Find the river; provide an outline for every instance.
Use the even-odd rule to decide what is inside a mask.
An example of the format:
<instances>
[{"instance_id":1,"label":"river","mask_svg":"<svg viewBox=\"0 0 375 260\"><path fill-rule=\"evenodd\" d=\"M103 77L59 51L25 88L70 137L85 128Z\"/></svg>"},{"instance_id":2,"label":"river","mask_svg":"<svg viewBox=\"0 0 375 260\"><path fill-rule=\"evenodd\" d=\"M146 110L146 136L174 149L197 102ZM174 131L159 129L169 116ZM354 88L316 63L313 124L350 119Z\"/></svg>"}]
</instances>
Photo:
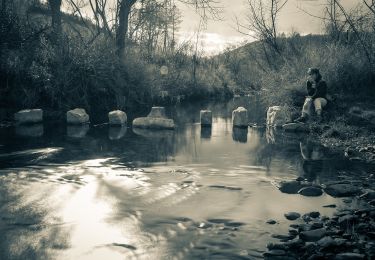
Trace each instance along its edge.
<instances>
[{"instance_id":1,"label":"river","mask_svg":"<svg viewBox=\"0 0 375 260\"><path fill-rule=\"evenodd\" d=\"M265 115L256 99L237 98L226 103L205 102L168 107L168 111L179 127L174 131L158 131L134 130L130 127L111 128L106 125L83 127L70 127L46 123L40 126L0 128L0 259L220 259L261 259L267 243L279 241L272 234L286 234L292 222L284 218L284 213L291 211L306 213L319 210L323 215L331 216L334 209L322 206L335 203L339 208L343 202L324 193L320 198L281 193L276 186L279 181L294 179L300 176L317 183L338 178L335 173L343 167L342 159L302 135L288 135L284 133L260 128L232 129L231 111L239 105L249 108L249 122L259 123ZM208 108L213 111L213 128L201 128L199 124L199 110ZM265 222L270 219L276 220L278 224L270 225Z\"/></svg>"}]
</instances>

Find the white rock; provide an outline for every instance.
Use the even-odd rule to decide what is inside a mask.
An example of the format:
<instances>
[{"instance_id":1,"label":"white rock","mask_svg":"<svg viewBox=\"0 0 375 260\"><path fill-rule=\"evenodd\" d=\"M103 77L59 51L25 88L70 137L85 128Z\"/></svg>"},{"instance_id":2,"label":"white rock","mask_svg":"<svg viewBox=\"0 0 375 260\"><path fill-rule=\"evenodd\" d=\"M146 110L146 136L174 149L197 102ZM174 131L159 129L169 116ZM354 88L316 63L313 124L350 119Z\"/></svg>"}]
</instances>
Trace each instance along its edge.
<instances>
[{"instance_id":1,"label":"white rock","mask_svg":"<svg viewBox=\"0 0 375 260\"><path fill-rule=\"evenodd\" d=\"M174 121L171 119L162 118L148 117L141 117L133 120L133 127L143 128L162 129L174 129L175 127Z\"/></svg>"},{"instance_id":2,"label":"white rock","mask_svg":"<svg viewBox=\"0 0 375 260\"><path fill-rule=\"evenodd\" d=\"M80 108L76 108L76 109L68 111L66 114L67 122L69 124L82 124L89 123L89 116L86 112L85 109Z\"/></svg>"},{"instance_id":3,"label":"white rock","mask_svg":"<svg viewBox=\"0 0 375 260\"><path fill-rule=\"evenodd\" d=\"M200 113L200 122L202 126L211 126L212 124L212 112L209 110L201 110Z\"/></svg>"},{"instance_id":4,"label":"white rock","mask_svg":"<svg viewBox=\"0 0 375 260\"><path fill-rule=\"evenodd\" d=\"M151 111L147 117L158 118L167 118L166 115L165 108L163 107L152 107Z\"/></svg>"},{"instance_id":5,"label":"white rock","mask_svg":"<svg viewBox=\"0 0 375 260\"><path fill-rule=\"evenodd\" d=\"M127 117L126 113L120 110L117 110L109 112L108 116L109 120L109 125L123 125L127 123Z\"/></svg>"},{"instance_id":6,"label":"white rock","mask_svg":"<svg viewBox=\"0 0 375 260\"><path fill-rule=\"evenodd\" d=\"M173 119L169 119L166 117L165 108L163 107L152 107L151 111L147 117L143 117L137 118L133 120L133 127L139 128L158 129L174 129L175 125Z\"/></svg>"},{"instance_id":7,"label":"white rock","mask_svg":"<svg viewBox=\"0 0 375 260\"><path fill-rule=\"evenodd\" d=\"M43 110L41 109L24 109L26 110L22 110L14 114L14 117L17 122L18 123L22 124L27 123L39 123L43 121Z\"/></svg>"},{"instance_id":8,"label":"white rock","mask_svg":"<svg viewBox=\"0 0 375 260\"><path fill-rule=\"evenodd\" d=\"M287 107L277 106L271 106L273 107L269 107L267 111L267 118L266 122L268 126L274 126L278 127L281 126L290 120L290 116L286 108Z\"/></svg>"},{"instance_id":9,"label":"white rock","mask_svg":"<svg viewBox=\"0 0 375 260\"><path fill-rule=\"evenodd\" d=\"M246 109L243 107L238 107L237 109L232 112L232 120L233 126L240 127L246 127L248 126L248 122L247 109Z\"/></svg>"}]
</instances>

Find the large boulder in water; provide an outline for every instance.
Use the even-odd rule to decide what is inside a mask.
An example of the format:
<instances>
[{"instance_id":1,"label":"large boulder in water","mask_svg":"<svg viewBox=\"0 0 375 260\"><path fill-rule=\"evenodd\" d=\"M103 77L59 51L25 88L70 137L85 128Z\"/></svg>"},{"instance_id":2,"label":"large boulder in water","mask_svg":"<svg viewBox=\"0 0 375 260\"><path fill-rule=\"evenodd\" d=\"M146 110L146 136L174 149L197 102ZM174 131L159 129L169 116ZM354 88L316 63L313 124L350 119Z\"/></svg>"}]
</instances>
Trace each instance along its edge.
<instances>
[{"instance_id":1,"label":"large boulder in water","mask_svg":"<svg viewBox=\"0 0 375 260\"><path fill-rule=\"evenodd\" d=\"M279 190L284 193L291 194L296 194L303 188L309 186L306 184L302 183L299 181L282 181L279 185Z\"/></svg>"},{"instance_id":2,"label":"large boulder in water","mask_svg":"<svg viewBox=\"0 0 375 260\"><path fill-rule=\"evenodd\" d=\"M15 121L20 124L24 124L39 123L43 121L43 110L41 109L24 109L26 110L22 110L14 114Z\"/></svg>"},{"instance_id":3,"label":"large boulder in water","mask_svg":"<svg viewBox=\"0 0 375 260\"><path fill-rule=\"evenodd\" d=\"M133 127L140 128L160 129L174 129L175 127L174 121L171 119L160 118L144 117L140 117L142 118L137 118L133 120Z\"/></svg>"},{"instance_id":4,"label":"large boulder in water","mask_svg":"<svg viewBox=\"0 0 375 260\"><path fill-rule=\"evenodd\" d=\"M282 106L271 106L273 107L269 107L267 111L267 118L266 122L268 126L272 126L279 127L286 123L286 122L290 121L290 114L287 109L286 107Z\"/></svg>"},{"instance_id":5,"label":"large boulder in water","mask_svg":"<svg viewBox=\"0 0 375 260\"><path fill-rule=\"evenodd\" d=\"M109 112L108 117L109 121L109 125L123 125L127 123L127 117L126 113L120 110L117 110Z\"/></svg>"},{"instance_id":6,"label":"large boulder in water","mask_svg":"<svg viewBox=\"0 0 375 260\"><path fill-rule=\"evenodd\" d=\"M158 129L174 129L175 125L173 119L170 119L166 118L165 108L163 107L153 107L151 111L147 117L143 117L137 118L133 120L133 127L139 128Z\"/></svg>"},{"instance_id":7,"label":"large boulder in water","mask_svg":"<svg viewBox=\"0 0 375 260\"><path fill-rule=\"evenodd\" d=\"M243 107L239 107L233 111L232 114L232 119L233 127L248 127L248 118L247 109L246 109Z\"/></svg>"},{"instance_id":8,"label":"large boulder in water","mask_svg":"<svg viewBox=\"0 0 375 260\"><path fill-rule=\"evenodd\" d=\"M361 191L360 188L351 184L343 183L339 183L335 184L327 185L325 189L324 190L326 193L334 197L343 197L352 196L357 194Z\"/></svg>"},{"instance_id":9,"label":"large boulder in water","mask_svg":"<svg viewBox=\"0 0 375 260\"><path fill-rule=\"evenodd\" d=\"M321 229L317 229L305 231L300 233L299 236L303 241L309 242L313 242L318 241L325 236L327 232L325 228L319 228Z\"/></svg>"},{"instance_id":10,"label":"large boulder in water","mask_svg":"<svg viewBox=\"0 0 375 260\"><path fill-rule=\"evenodd\" d=\"M324 193L320 187L310 186L309 187L305 187L298 191L298 194L305 196L313 197L320 196Z\"/></svg>"},{"instance_id":11,"label":"large boulder in water","mask_svg":"<svg viewBox=\"0 0 375 260\"><path fill-rule=\"evenodd\" d=\"M201 126L211 126L212 124L212 112L209 110L201 110L200 113L200 120Z\"/></svg>"},{"instance_id":12,"label":"large boulder in water","mask_svg":"<svg viewBox=\"0 0 375 260\"><path fill-rule=\"evenodd\" d=\"M80 108L76 108L76 109L71 110L66 113L66 117L68 125L69 124L84 124L89 123L89 116L86 112L85 109Z\"/></svg>"}]
</instances>

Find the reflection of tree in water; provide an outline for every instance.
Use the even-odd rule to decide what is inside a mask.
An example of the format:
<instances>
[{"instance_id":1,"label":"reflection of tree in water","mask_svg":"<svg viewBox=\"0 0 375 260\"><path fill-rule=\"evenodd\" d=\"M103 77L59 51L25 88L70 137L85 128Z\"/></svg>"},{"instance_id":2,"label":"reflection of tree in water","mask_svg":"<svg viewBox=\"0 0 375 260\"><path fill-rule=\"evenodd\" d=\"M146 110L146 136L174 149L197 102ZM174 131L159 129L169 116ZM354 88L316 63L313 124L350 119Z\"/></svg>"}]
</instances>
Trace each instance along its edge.
<instances>
[{"instance_id":1,"label":"reflection of tree in water","mask_svg":"<svg viewBox=\"0 0 375 260\"><path fill-rule=\"evenodd\" d=\"M295 135L291 136L283 132L280 132L272 128L268 128L265 130L259 130L261 137L266 142L261 142L261 144L256 155L255 162L256 164L264 166L267 168L267 171L270 171L271 166L272 162L277 160L290 162L292 166L296 168L300 168L301 162L300 158L299 145L299 141L298 136Z\"/></svg>"},{"instance_id":2,"label":"reflection of tree in water","mask_svg":"<svg viewBox=\"0 0 375 260\"><path fill-rule=\"evenodd\" d=\"M278 159L290 162L292 166L299 170L304 178L310 181L324 182L336 178L336 170L342 166L342 160L337 155L330 153L329 149L326 148L312 139L308 139L305 134L289 134L282 131L278 131L272 128L270 128L262 133L267 142L263 143L256 158L257 162L270 170L272 162Z\"/></svg>"},{"instance_id":3,"label":"reflection of tree in water","mask_svg":"<svg viewBox=\"0 0 375 260\"><path fill-rule=\"evenodd\" d=\"M248 114L249 122L255 122L259 123L264 121L264 110L262 105L260 99L255 96L247 97L249 96L242 96L240 97L235 97L227 102L228 101L214 101L207 103L207 101L188 103L184 103L177 105L174 109L169 109L172 113L172 117L178 125L182 125L188 123L195 123L199 122L199 111L203 109L207 109L212 111L214 117L227 118L231 118L232 111L241 106L247 109L249 112Z\"/></svg>"},{"instance_id":4,"label":"reflection of tree in water","mask_svg":"<svg viewBox=\"0 0 375 260\"><path fill-rule=\"evenodd\" d=\"M300 148L302 160L303 177L310 181L324 182L330 180L337 177L336 175L337 169L339 169L343 163L340 157L334 154L330 153L329 149L324 147L318 143L314 140L309 139L305 139L300 142Z\"/></svg>"}]
</instances>

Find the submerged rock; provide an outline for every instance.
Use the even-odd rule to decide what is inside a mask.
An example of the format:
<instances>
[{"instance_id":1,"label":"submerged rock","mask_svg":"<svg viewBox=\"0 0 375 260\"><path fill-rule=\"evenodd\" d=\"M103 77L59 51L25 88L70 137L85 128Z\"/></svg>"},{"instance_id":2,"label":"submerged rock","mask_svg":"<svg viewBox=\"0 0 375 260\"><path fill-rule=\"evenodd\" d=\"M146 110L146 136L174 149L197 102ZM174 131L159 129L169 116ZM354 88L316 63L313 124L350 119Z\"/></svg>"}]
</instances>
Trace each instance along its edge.
<instances>
[{"instance_id":1,"label":"submerged rock","mask_svg":"<svg viewBox=\"0 0 375 260\"><path fill-rule=\"evenodd\" d=\"M288 123L283 125L282 126L285 131L289 131L304 132L308 132L310 131L309 126L303 123Z\"/></svg>"},{"instance_id":2,"label":"submerged rock","mask_svg":"<svg viewBox=\"0 0 375 260\"><path fill-rule=\"evenodd\" d=\"M284 193L292 194L296 194L303 188L307 186L307 184L304 184L299 181L284 181L280 183L279 190Z\"/></svg>"},{"instance_id":3,"label":"submerged rock","mask_svg":"<svg viewBox=\"0 0 375 260\"><path fill-rule=\"evenodd\" d=\"M301 232L300 235L299 235L302 240L308 242L314 242L319 240L325 236L326 234L326 230L325 228L322 228L318 229Z\"/></svg>"},{"instance_id":4,"label":"submerged rock","mask_svg":"<svg viewBox=\"0 0 375 260\"><path fill-rule=\"evenodd\" d=\"M361 254L355 253L339 253L341 254L337 254L334 259L337 260L358 260L365 259L365 256Z\"/></svg>"},{"instance_id":5,"label":"submerged rock","mask_svg":"<svg viewBox=\"0 0 375 260\"><path fill-rule=\"evenodd\" d=\"M286 255L286 251L281 249L273 249L269 251L264 253L263 255L264 257L277 256L284 256Z\"/></svg>"},{"instance_id":6,"label":"submerged rock","mask_svg":"<svg viewBox=\"0 0 375 260\"><path fill-rule=\"evenodd\" d=\"M324 237L317 241L317 244L321 247L325 249L326 248L333 247L337 245L337 242L332 238L333 237L328 236Z\"/></svg>"},{"instance_id":7,"label":"submerged rock","mask_svg":"<svg viewBox=\"0 0 375 260\"><path fill-rule=\"evenodd\" d=\"M200 120L201 126L211 126L212 124L212 112L209 110L201 110L200 113Z\"/></svg>"},{"instance_id":8,"label":"submerged rock","mask_svg":"<svg viewBox=\"0 0 375 260\"><path fill-rule=\"evenodd\" d=\"M22 110L14 114L14 118L17 123L22 124L39 123L43 121L43 110L41 109L25 109L27 110Z\"/></svg>"},{"instance_id":9,"label":"submerged rock","mask_svg":"<svg viewBox=\"0 0 375 260\"><path fill-rule=\"evenodd\" d=\"M120 110L117 110L109 112L108 117L109 121L109 125L123 125L127 123L127 117L126 113Z\"/></svg>"},{"instance_id":10,"label":"submerged rock","mask_svg":"<svg viewBox=\"0 0 375 260\"><path fill-rule=\"evenodd\" d=\"M289 220L295 220L299 218L300 218L301 215L299 213L295 212L290 212L283 215Z\"/></svg>"},{"instance_id":11,"label":"submerged rock","mask_svg":"<svg viewBox=\"0 0 375 260\"><path fill-rule=\"evenodd\" d=\"M232 122L234 127L248 127L248 118L247 109L246 109L243 107L238 107L237 109L232 112Z\"/></svg>"},{"instance_id":12,"label":"submerged rock","mask_svg":"<svg viewBox=\"0 0 375 260\"><path fill-rule=\"evenodd\" d=\"M356 187L351 184L342 183L338 183L338 184L327 185L327 186L324 190L326 193L334 197L343 197L352 196L357 194L360 192L360 188Z\"/></svg>"},{"instance_id":13,"label":"submerged rock","mask_svg":"<svg viewBox=\"0 0 375 260\"><path fill-rule=\"evenodd\" d=\"M314 211L307 214L312 218L318 218L320 216L320 212L316 211Z\"/></svg>"},{"instance_id":14,"label":"submerged rock","mask_svg":"<svg viewBox=\"0 0 375 260\"><path fill-rule=\"evenodd\" d=\"M309 187L305 187L298 191L299 194L305 196L321 196L323 193L322 189L318 187L311 186Z\"/></svg>"},{"instance_id":15,"label":"submerged rock","mask_svg":"<svg viewBox=\"0 0 375 260\"><path fill-rule=\"evenodd\" d=\"M272 219L269 220L265 223L273 225L277 223L278 222Z\"/></svg>"},{"instance_id":16,"label":"submerged rock","mask_svg":"<svg viewBox=\"0 0 375 260\"><path fill-rule=\"evenodd\" d=\"M66 113L66 117L68 125L69 124L84 124L89 123L89 116L86 112L85 109L80 108L76 108L76 109L71 110Z\"/></svg>"}]
</instances>

